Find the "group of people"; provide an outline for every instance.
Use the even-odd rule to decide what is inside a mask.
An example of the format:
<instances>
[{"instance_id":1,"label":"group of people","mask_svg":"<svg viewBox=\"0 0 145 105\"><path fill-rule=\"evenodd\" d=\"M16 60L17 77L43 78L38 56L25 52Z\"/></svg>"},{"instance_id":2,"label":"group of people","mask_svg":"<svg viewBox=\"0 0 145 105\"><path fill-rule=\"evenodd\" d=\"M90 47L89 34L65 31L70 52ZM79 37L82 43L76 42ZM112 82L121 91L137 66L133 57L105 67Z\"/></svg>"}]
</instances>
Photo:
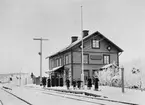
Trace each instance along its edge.
<instances>
[{"instance_id":1,"label":"group of people","mask_svg":"<svg viewBox=\"0 0 145 105\"><path fill-rule=\"evenodd\" d=\"M94 84L94 90L98 91L99 85L98 86L99 78L98 77L94 77L93 81L90 77L88 77L87 84L88 89L90 90L91 89L93 84Z\"/></svg>"},{"instance_id":2,"label":"group of people","mask_svg":"<svg viewBox=\"0 0 145 105\"><path fill-rule=\"evenodd\" d=\"M94 90L98 91L99 85L98 84L99 80L98 77L94 77L93 81L90 77L88 77L87 82L87 86L89 90L93 87L91 86L94 85ZM81 89L81 85L82 81L80 79L77 81L73 79L72 82L73 89L75 90L76 88ZM70 81L67 77L66 81L66 85L68 90L70 87Z\"/></svg>"},{"instance_id":3,"label":"group of people","mask_svg":"<svg viewBox=\"0 0 145 105\"><path fill-rule=\"evenodd\" d=\"M81 85L82 81L79 79L78 81L74 80L73 79L72 84L74 90L75 90L77 86L78 89L81 89ZM66 85L68 90L70 87L70 81L67 77L66 81Z\"/></svg>"},{"instance_id":4,"label":"group of people","mask_svg":"<svg viewBox=\"0 0 145 105\"><path fill-rule=\"evenodd\" d=\"M61 86L62 88L63 84L63 78L50 78L52 79L48 78L48 79L45 77L42 78L42 84L44 88L47 84L47 87L50 87ZM41 85L41 84L40 83L40 85Z\"/></svg>"},{"instance_id":5,"label":"group of people","mask_svg":"<svg viewBox=\"0 0 145 105\"><path fill-rule=\"evenodd\" d=\"M46 79L48 78L44 77L42 79L42 85L45 87L47 84L47 87L62 86L63 86L63 78L57 79L59 78L54 79L54 78L49 79L51 78ZM98 77L94 77L94 79L93 79L90 77L88 77L87 82L87 86L89 90L93 87L91 86L94 85L94 90L96 90L97 92L98 88L98 84L99 80ZM82 82L79 78L78 80L73 79L72 81L72 85L74 90L77 89L81 89L81 86ZM66 86L68 90L69 89L71 84L69 78L67 78L65 82L66 82Z\"/></svg>"}]
</instances>

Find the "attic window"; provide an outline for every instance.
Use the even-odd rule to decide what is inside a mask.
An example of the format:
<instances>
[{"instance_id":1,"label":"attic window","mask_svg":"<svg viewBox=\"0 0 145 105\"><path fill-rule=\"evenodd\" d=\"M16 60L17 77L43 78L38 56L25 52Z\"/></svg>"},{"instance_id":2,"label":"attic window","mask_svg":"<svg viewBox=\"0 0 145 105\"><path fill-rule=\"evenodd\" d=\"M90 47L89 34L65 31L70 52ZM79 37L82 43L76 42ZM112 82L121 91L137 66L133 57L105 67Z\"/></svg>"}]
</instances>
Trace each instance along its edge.
<instances>
[{"instance_id":1,"label":"attic window","mask_svg":"<svg viewBox=\"0 0 145 105\"><path fill-rule=\"evenodd\" d=\"M100 48L100 41L96 39L93 39L92 42L92 48Z\"/></svg>"}]
</instances>

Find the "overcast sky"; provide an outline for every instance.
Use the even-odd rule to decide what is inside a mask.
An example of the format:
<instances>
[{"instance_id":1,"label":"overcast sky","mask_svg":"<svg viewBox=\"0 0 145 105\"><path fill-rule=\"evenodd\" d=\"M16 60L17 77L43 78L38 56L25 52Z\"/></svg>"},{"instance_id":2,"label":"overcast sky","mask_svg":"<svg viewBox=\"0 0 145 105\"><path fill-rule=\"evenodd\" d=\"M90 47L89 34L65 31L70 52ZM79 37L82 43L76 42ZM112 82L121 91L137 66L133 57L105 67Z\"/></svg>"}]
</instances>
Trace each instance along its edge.
<instances>
[{"instance_id":1,"label":"overcast sky","mask_svg":"<svg viewBox=\"0 0 145 105\"><path fill-rule=\"evenodd\" d=\"M120 62L126 62L130 61L134 59L145 57L144 53L145 51L145 1L143 0L0 0L0 73L15 72L19 72L22 68L22 72L34 72L34 74L39 74L39 68L40 56L37 54L40 50L40 41L34 41L33 38L38 37L48 38L50 40L43 42L43 71L48 70L48 61L44 59L46 57L70 44L72 35L76 35L80 36L81 31L80 24L80 6L83 5L84 29L88 29L90 34L96 31L98 31L107 37L124 50L124 51L120 57Z\"/></svg>"}]
</instances>

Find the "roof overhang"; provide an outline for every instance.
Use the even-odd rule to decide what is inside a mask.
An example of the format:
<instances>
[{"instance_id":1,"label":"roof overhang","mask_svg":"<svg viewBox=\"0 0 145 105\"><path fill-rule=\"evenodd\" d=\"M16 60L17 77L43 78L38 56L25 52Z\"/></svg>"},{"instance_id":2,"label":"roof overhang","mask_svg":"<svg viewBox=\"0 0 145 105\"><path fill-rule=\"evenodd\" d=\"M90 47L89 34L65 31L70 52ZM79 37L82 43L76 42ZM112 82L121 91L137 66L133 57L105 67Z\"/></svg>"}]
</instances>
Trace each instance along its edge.
<instances>
[{"instance_id":1,"label":"roof overhang","mask_svg":"<svg viewBox=\"0 0 145 105\"><path fill-rule=\"evenodd\" d=\"M60 70L64 68L64 66L60 66L56 67L51 70L46 71L45 73L49 74L50 73Z\"/></svg>"}]
</instances>

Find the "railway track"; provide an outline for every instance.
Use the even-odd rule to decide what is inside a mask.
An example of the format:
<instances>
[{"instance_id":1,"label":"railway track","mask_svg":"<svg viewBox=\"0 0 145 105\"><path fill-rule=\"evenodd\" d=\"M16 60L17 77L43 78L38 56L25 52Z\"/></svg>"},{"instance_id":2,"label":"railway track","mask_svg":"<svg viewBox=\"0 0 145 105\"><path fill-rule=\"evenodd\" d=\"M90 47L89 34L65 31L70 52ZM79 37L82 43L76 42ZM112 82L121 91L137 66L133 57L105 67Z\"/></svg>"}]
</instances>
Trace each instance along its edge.
<instances>
[{"instance_id":1,"label":"railway track","mask_svg":"<svg viewBox=\"0 0 145 105\"><path fill-rule=\"evenodd\" d=\"M17 96L16 95L10 92L7 89L12 90L8 88L5 88L4 87L0 89L3 90L5 92L10 95L7 95L7 97L6 98L10 98L10 97L14 99L15 98L15 102L18 103L19 105L32 105L31 103L21 98L21 97ZM0 100L0 105L5 105L4 102L2 100ZM18 102L16 102L17 100ZM11 103L11 102L8 102ZM5 95L6 95L6 94ZM10 100L9 101L10 101ZM13 100L12 100L13 101ZM17 104L16 104L17 105Z\"/></svg>"}]
</instances>

